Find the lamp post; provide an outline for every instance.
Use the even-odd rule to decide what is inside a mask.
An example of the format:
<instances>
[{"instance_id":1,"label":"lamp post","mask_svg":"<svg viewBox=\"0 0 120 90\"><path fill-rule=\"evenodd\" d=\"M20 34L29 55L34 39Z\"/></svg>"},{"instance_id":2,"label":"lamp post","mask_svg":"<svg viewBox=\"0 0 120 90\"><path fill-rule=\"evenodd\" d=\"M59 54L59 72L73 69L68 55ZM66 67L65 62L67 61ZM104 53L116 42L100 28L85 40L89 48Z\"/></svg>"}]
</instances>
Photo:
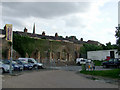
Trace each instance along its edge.
<instances>
[{"instance_id":1,"label":"lamp post","mask_svg":"<svg viewBox=\"0 0 120 90\"><path fill-rule=\"evenodd\" d=\"M6 26L6 39L9 43L10 41L11 52L10 65L10 74L12 74L12 57L13 45L13 37L12 24L6 24L5 28Z\"/></svg>"}]
</instances>

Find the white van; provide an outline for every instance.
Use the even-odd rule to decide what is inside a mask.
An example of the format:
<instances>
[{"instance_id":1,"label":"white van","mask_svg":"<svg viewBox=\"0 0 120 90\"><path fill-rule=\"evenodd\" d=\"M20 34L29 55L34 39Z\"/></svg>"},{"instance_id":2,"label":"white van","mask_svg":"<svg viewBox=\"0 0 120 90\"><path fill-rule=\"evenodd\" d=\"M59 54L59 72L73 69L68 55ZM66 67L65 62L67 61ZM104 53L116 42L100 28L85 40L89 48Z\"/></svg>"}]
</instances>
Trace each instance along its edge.
<instances>
[{"instance_id":1,"label":"white van","mask_svg":"<svg viewBox=\"0 0 120 90\"><path fill-rule=\"evenodd\" d=\"M80 64L81 60L83 60L83 58L77 58L76 60L76 64Z\"/></svg>"},{"instance_id":2,"label":"white van","mask_svg":"<svg viewBox=\"0 0 120 90\"><path fill-rule=\"evenodd\" d=\"M81 58L77 58L76 60L76 64L80 65L83 64L90 63L92 61L87 59Z\"/></svg>"}]
</instances>

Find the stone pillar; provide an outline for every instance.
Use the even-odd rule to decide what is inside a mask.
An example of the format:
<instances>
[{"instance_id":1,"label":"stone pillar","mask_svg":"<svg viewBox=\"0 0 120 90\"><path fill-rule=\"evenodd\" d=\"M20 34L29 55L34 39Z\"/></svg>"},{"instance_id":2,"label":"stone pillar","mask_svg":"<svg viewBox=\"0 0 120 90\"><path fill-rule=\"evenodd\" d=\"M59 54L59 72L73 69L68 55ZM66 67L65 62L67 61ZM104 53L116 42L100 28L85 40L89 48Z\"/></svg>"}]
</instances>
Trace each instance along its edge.
<instances>
[{"instance_id":1,"label":"stone pillar","mask_svg":"<svg viewBox=\"0 0 120 90\"><path fill-rule=\"evenodd\" d=\"M60 61L62 57L61 51L60 54Z\"/></svg>"},{"instance_id":2,"label":"stone pillar","mask_svg":"<svg viewBox=\"0 0 120 90\"><path fill-rule=\"evenodd\" d=\"M50 55L49 59L52 60L52 52L49 53Z\"/></svg>"},{"instance_id":3,"label":"stone pillar","mask_svg":"<svg viewBox=\"0 0 120 90\"><path fill-rule=\"evenodd\" d=\"M78 59L80 55L78 54L80 53L77 53L77 57Z\"/></svg>"},{"instance_id":4,"label":"stone pillar","mask_svg":"<svg viewBox=\"0 0 120 90\"><path fill-rule=\"evenodd\" d=\"M40 51L37 51L36 54L36 58L38 61L39 63L40 61Z\"/></svg>"},{"instance_id":5,"label":"stone pillar","mask_svg":"<svg viewBox=\"0 0 120 90\"><path fill-rule=\"evenodd\" d=\"M7 58L9 61L10 57L11 51L9 48L7 51Z\"/></svg>"},{"instance_id":6,"label":"stone pillar","mask_svg":"<svg viewBox=\"0 0 120 90\"><path fill-rule=\"evenodd\" d=\"M54 53L52 51L52 61L54 58Z\"/></svg>"},{"instance_id":7,"label":"stone pillar","mask_svg":"<svg viewBox=\"0 0 120 90\"><path fill-rule=\"evenodd\" d=\"M71 61L71 55L69 53L69 61Z\"/></svg>"},{"instance_id":8,"label":"stone pillar","mask_svg":"<svg viewBox=\"0 0 120 90\"><path fill-rule=\"evenodd\" d=\"M69 53L67 53L67 58L69 62Z\"/></svg>"},{"instance_id":9,"label":"stone pillar","mask_svg":"<svg viewBox=\"0 0 120 90\"><path fill-rule=\"evenodd\" d=\"M40 62L40 51L38 51L38 62Z\"/></svg>"},{"instance_id":10,"label":"stone pillar","mask_svg":"<svg viewBox=\"0 0 120 90\"><path fill-rule=\"evenodd\" d=\"M27 59L29 56L27 52L25 56Z\"/></svg>"},{"instance_id":11,"label":"stone pillar","mask_svg":"<svg viewBox=\"0 0 120 90\"><path fill-rule=\"evenodd\" d=\"M68 61L67 54L68 53L65 54L66 60L67 61Z\"/></svg>"}]
</instances>

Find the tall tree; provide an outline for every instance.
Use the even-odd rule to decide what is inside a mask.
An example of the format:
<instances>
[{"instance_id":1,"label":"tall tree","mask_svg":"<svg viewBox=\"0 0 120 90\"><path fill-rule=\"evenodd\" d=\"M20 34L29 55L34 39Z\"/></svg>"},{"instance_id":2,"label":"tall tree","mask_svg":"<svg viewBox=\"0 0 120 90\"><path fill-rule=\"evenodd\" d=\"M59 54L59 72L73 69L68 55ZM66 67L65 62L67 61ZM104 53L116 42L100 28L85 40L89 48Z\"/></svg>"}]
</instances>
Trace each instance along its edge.
<instances>
[{"instance_id":1,"label":"tall tree","mask_svg":"<svg viewBox=\"0 0 120 90\"><path fill-rule=\"evenodd\" d=\"M118 52L120 55L120 27L116 27L116 31L114 32L116 32L115 37L117 38L116 43L118 47Z\"/></svg>"}]
</instances>

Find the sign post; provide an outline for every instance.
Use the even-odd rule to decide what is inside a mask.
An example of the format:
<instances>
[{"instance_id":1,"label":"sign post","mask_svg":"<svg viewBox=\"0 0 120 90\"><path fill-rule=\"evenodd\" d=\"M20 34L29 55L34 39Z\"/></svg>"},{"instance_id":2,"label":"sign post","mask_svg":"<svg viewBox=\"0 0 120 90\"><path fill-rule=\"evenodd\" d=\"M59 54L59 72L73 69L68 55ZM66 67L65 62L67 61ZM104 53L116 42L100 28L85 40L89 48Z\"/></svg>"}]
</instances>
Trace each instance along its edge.
<instances>
[{"instance_id":1,"label":"sign post","mask_svg":"<svg viewBox=\"0 0 120 90\"><path fill-rule=\"evenodd\" d=\"M12 74L12 55L13 43L13 39L12 41L13 37L12 26L12 24L6 24L6 40L10 42L11 49L11 53L10 64L10 74Z\"/></svg>"}]
</instances>

